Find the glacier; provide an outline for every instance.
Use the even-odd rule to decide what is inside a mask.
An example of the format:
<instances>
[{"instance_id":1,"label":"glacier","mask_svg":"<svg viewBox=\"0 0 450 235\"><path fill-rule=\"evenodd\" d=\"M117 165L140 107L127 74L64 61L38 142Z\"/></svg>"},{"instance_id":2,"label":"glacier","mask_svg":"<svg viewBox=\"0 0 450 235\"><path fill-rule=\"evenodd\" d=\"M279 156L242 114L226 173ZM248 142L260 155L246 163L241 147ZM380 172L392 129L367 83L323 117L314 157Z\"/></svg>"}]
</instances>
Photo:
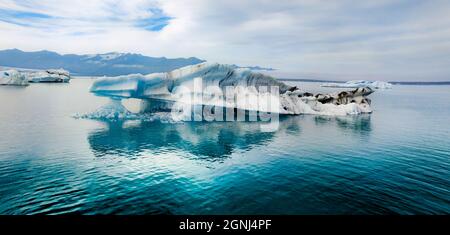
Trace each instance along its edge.
<instances>
[{"instance_id":1,"label":"glacier","mask_svg":"<svg viewBox=\"0 0 450 235\"><path fill-rule=\"evenodd\" d=\"M21 73L16 70L6 70L4 71L0 71L0 85L8 85L25 86L29 85L28 81L25 75Z\"/></svg>"},{"instance_id":2,"label":"glacier","mask_svg":"<svg viewBox=\"0 0 450 235\"><path fill-rule=\"evenodd\" d=\"M320 85L323 87L343 88L350 88L369 87L375 89L390 89L392 88L392 84L387 82L381 81L376 81L356 80L351 80L353 81L348 81L344 83L324 83Z\"/></svg>"},{"instance_id":3,"label":"glacier","mask_svg":"<svg viewBox=\"0 0 450 235\"><path fill-rule=\"evenodd\" d=\"M191 112L190 106L211 106L251 111L267 112L292 115L301 114L334 115L350 115L372 112L370 99L366 98L374 91L369 87L360 87L353 90L324 94L314 94L303 91L297 87L288 85L272 77L243 68L236 68L236 66L205 62L199 64L188 66L165 73L154 73L146 75L136 74L114 77L107 77L99 78L92 84L90 91L96 95L109 97L115 100L126 100L131 98L141 100L144 104L140 112L175 111L185 115L186 110ZM246 99L239 99L235 97L243 97Z\"/></svg>"}]
</instances>

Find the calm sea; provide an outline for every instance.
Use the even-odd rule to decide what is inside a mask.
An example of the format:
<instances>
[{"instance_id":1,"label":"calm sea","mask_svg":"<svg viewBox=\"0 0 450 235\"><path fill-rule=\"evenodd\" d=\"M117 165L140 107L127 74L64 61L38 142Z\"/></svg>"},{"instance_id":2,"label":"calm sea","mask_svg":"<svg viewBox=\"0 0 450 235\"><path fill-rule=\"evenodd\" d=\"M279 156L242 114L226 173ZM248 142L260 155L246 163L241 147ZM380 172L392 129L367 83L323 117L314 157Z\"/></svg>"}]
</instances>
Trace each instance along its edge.
<instances>
[{"instance_id":1,"label":"calm sea","mask_svg":"<svg viewBox=\"0 0 450 235\"><path fill-rule=\"evenodd\" d=\"M54 214L71 213L94 214L450 214L450 86L395 86L392 90L378 91L371 95L374 111L371 115L340 117L327 117L304 115L281 118L280 129L274 132L261 132L258 122L166 123L157 120L113 122L72 118L75 114L93 111L106 103L107 99L94 96L87 91L93 80L85 79L74 79L68 84L33 84L27 87L0 87L0 214ZM336 91L330 88L320 88L317 83L291 83L310 91Z\"/></svg>"}]
</instances>

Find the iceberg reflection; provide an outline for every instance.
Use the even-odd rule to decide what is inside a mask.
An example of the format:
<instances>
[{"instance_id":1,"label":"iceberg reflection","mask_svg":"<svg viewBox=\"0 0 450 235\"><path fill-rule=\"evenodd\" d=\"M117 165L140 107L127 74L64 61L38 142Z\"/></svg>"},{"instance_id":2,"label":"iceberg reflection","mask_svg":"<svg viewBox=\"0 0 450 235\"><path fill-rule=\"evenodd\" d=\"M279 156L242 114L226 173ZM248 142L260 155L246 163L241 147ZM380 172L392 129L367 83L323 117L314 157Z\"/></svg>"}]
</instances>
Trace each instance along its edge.
<instances>
[{"instance_id":1,"label":"iceberg reflection","mask_svg":"<svg viewBox=\"0 0 450 235\"><path fill-rule=\"evenodd\" d=\"M148 150L160 152L162 151L179 150L190 153L198 158L210 161L215 161L228 156L236 150L240 150L245 151L271 140L274 136L276 132L260 132L260 124L253 122L246 122L240 123L236 122L230 123L220 122L222 123L191 122L172 124L157 122L137 122L133 123L119 122L107 122L108 128L96 131L91 133L88 138L92 150L95 156L99 157L112 154L132 157L137 156L143 151Z\"/></svg>"},{"instance_id":2,"label":"iceberg reflection","mask_svg":"<svg viewBox=\"0 0 450 235\"><path fill-rule=\"evenodd\" d=\"M308 126L320 126L325 128L351 130L350 133L366 137L371 130L370 116L324 117L305 115L303 116L284 116L280 118L280 124L278 130L271 132L261 132L260 122L199 122L169 123L137 121L113 122L103 121L107 128L97 129L89 134L88 139L94 156L101 157L115 155L131 158L139 157L143 152L148 151L158 154L169 152L184 152L186 157L194 160L215 161L222 161L230 156L235 152L245 152L260 146L265 146L276 140L284 142L290 142L301 136L304 131L306 136L315 129Z\"/></svg>"}]
</instances>

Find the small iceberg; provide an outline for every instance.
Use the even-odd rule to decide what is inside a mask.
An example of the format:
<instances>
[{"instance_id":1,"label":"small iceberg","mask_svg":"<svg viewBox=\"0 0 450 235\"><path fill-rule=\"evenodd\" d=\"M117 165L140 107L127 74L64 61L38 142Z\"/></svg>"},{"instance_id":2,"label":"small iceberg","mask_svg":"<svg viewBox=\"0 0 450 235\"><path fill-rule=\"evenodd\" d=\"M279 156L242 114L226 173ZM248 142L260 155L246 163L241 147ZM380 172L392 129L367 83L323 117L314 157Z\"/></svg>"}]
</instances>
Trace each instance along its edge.
<instances>
[{"instance_id":1,"label":"small iceberg","mask_svg":"<svg viewBox=\"0 0 450 235\"><path fill-rule=\"evenodd\" d=\"M375 89L390 89L392 88L392 84L387 82L381 81L375 81L357 80L354 80L343 83L326 83L319 85L323 87L343 88L352 88L369 87Z\"/></svg>"},{"instance_id":2,"label":"small iceberg","mask_svg":"<svg viewBox=\"0 0 450 235\"><path fill-rule=\"evenodd\" d=\"M144 100L145 105L141 112L147 112L176 111L182 113L186 110L192 111L189 107L200 106L210 106L249 111L267 112L292 115L301 114L334 115L350 115L372 112L370 99L366 98L374 91L369 87L362 87L352 90L328 94L314 94L306 92L295 86L291 86L279 81L272 77L243 68L237 68L231 65L203 63L195 65L188 66L166 73L155 73L146 75L136 74L114 77L106 77L97 79L89 90L96 95L122 100L131 98ZM242 96L246 99L237 99Z\"/></svg>"},{"instance_id":3,"label":"small iceberg","mask_svg":"<svg viewBox=\"0 0 450 235\"><path fill-rule=\"evenodd\" d=\"M0 71L0 85L10 85L21 86L25 86L29 85L28 81L25 75L21 73L16 70L7 70L5 71Z\"/></svg>"},{"instance_id":4,"label":"small iceberg","mask_svg":"<svg viewBox=\"0 0 450 235\"><path fill-rule=\"evenodd\" d=\"M30 72L26 75L29 82L34 83L65 83L69 82L71 78L69 72L63 69L49 69L42 71Z\"/></svg>"}]
</instances>

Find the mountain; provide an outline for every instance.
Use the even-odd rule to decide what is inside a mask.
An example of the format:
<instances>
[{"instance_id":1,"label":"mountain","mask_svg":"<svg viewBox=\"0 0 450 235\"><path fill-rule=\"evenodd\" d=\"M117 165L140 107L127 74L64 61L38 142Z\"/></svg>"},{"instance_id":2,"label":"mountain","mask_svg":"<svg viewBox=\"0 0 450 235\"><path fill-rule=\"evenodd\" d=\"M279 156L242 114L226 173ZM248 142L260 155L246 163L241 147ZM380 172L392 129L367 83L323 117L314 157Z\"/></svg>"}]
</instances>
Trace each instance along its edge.
<instances>
[{"instance_id":1,"label":"mountain","mask_svg":"<svg viewBox=\"0 0 450 235\"><path fill-rule=\"evenodd\" d=\"M186 58L180 58L150 57L139 54L125 53L119 53L115 52L103 54L82 55L70 54L61 55L57 53L45 50L33 52L26 52L16 49L10 49L6 50L0 50L0 66L14 67L30 69L40 69L63 68L75 75L88 76L115 76L136 73L147 74L157 72L167 72L181 67L200 63L205 61L194 57Z\"/></svg>"}]
</instances>

